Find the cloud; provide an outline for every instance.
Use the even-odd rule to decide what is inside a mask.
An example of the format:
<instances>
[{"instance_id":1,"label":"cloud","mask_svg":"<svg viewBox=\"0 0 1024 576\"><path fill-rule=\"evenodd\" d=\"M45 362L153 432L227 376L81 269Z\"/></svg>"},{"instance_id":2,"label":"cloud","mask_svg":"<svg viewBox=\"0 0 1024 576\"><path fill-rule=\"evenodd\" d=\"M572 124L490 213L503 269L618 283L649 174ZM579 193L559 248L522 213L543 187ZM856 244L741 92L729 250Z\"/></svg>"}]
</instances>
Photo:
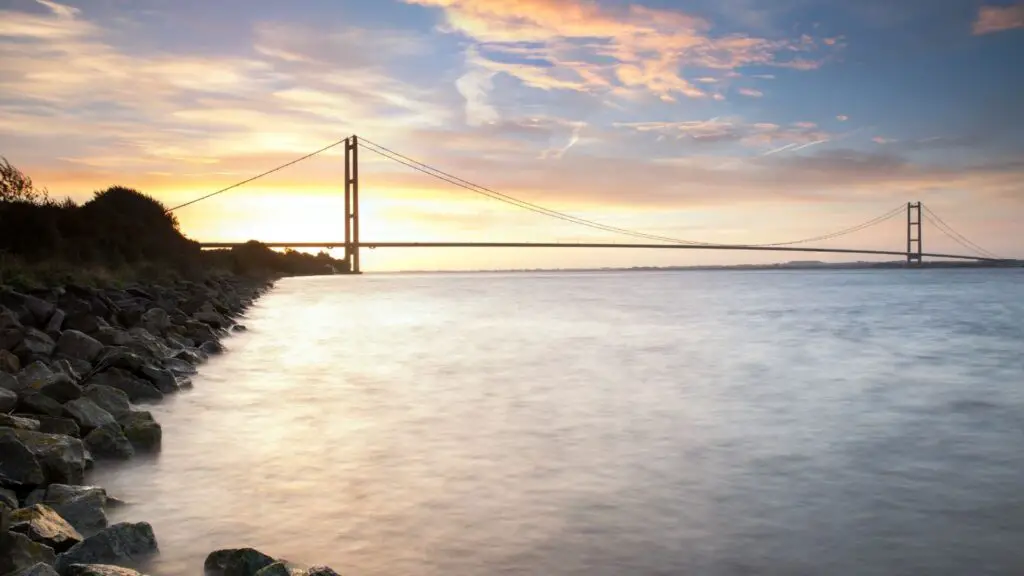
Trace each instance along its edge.
<instances>
[{"instance_id":1,"label":"cloud","mask_svg":"<svg viewBox=\"0 0 1024 576\"><path fill-rule=\"evenodd\" d=\"M1024 28L1024 2L1010 6L985 6L981 7L972 29L974 35L982 35L1014 29Z\"/></svg>"},{"instance_id":2,"label":"cloud","mask_svg":"<svg viewBox=\"0 0 1024 576\"><path fill-rule=\"evenodd\" d=\"M841 114L836 116L836 119L841 122L845 122L849 120L849 116Z\"/></svg>"},{"instance_id":3,"label":"cloud","mask_svg":"<svg viewBox=\"0 0 1024 576\"><path fill-rule=\"evenodd\" d=\"M756 89L748 88L739 88L738 93L742 95L753 98L760 98L765 94L761 91Z\"/></svg>"},{"instance_id":4,"label":"cloud","mask_svg":"<svg viewBox=\"0 0 1024 576\"><path fill-rule=\"evenodd\" d=\"M733 71L750 66L779 66L805 70L819 67L820 59L807 58L807 54L816 54L829 47L807 36L796 39L769 39L737 34L715 35L710 21L675 10L657 9L637 5L615 8L584 0L404 0L409 3L441 8L446 16L445 29L471 38L479 47L480 58L473 63L516 78L528 86L548 90L571 90L624 96L638 89L670 103L680 97L704 98L709 95L695 85L713 78L707 71ZM692 80L687 74L688 69L694 72Z\"/></svg>"},{"instance_id":5,"label":"cloud","mask_svg":"<svg viewBox=\"0 0 1024 576\"><path fill-rule=\"evenodd\" d=\"M894 140L879 136L872 137L872 141L880 145L888 144L894 142Z\"/></svg>"},{"instance_id":6,"label":"cloud","mask_svg":"<svg viewBox=\"0 0 1024 576\"><path fill-rule=\"evenodd\" d=\"M764 122L749 123L733 117L716 117L707 120L668 122L650 122L616 123L616 127L630 129L639 133L651 133L677 140L686 140L694 143L709 144L738 143L751 147L772 147L765 155L773 154L787 150L796 150L828 141L833 137L817 129L812 123L799 123L786 126Z\"/></svg>"}]
</instances>

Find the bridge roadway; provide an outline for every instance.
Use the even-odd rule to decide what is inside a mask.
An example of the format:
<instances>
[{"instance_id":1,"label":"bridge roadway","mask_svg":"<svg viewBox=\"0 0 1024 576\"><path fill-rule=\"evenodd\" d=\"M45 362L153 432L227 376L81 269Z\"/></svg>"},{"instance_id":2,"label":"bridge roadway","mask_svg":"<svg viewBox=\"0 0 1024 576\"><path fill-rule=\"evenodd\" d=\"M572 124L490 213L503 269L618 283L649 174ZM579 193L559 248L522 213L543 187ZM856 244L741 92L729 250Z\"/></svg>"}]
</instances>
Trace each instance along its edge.
<instances>
[{"instance_id":1,"label":"bridge roadway","mask_svg":"<svg viewBox=\"0 0 1024 576\"><path fill-rule=\"evenodd\" d=\"M732 245L651 244L599 243L553 243L531 242L363 242L353 245L357 248L375 249L380 248L596 248L722 250L815 253L827 253L895 256L906 258L908 253L898 251L800 247L783 246L779 247ZM272 248L323 248L328 249L343 248L347 245L343 242L260 242L266 246ZM921 257L999 263L1007 260L975 256L933 253L922 253ZM217 242L199 243L203 249L228 249L241 246L246 243Z\"/></svg>"}]
</instances>

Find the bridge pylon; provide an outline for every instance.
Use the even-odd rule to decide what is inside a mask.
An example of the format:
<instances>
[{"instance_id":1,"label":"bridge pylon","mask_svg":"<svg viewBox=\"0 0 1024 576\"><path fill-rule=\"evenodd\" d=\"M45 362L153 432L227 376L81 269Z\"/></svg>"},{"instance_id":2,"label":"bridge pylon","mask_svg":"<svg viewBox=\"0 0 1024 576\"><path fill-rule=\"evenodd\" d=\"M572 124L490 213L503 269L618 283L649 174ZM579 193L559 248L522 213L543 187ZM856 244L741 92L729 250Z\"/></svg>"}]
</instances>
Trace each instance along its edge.
<instances>
[{"instance_id":1,"label":"bridge pylon","mask_svg":"<svg viewBox=\"0 0 1024 576\"><path fill-rule=\"evenodd\" d=\"M922 204L919 200L918 202L909 202L907 205L907 266L923 264L923 238L922 215Z\"/></svg>"},{"instance_id":2,"label":"bridge pylon","mask_svg":"<svg viewBox=\"0 0 1024 576\"><path fill-rule=\"evenodd\" d=\"M345 140L345 221L344 225L345 243L344 257L348 273L361 274L360 262L359 243L359 173L358 150L359 146L357 137L353 135Z\"/></svg>"}]
</instances>

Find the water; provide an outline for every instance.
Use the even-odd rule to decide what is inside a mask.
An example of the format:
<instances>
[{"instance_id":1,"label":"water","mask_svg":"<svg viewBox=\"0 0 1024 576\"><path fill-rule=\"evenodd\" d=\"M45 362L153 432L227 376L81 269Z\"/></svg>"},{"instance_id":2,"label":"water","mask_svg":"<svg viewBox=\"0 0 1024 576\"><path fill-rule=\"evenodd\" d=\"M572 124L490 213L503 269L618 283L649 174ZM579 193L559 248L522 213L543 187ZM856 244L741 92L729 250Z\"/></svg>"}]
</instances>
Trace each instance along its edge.
<instances>
[{"instance_id":1,"label":"water","mask_svg":"<svg viewBox=\"0 0 1024 576\"><path fill-rule=\"evenodd\" d=\"M194 389L153 408L164 429L164 451L156 458L100 467L90 479L132 504L113 513L113 520L151 521L163 552L150 568L154 574L197 574L211 549L249 545L301 564L325 563L348 575L439 575L800 574L861 575L1024 574L1024 275L1019 271L824 271L398 275L283 280L248 313L249 332L228 340L229 353L204 367Z\"/></svg>"}]
</instances>

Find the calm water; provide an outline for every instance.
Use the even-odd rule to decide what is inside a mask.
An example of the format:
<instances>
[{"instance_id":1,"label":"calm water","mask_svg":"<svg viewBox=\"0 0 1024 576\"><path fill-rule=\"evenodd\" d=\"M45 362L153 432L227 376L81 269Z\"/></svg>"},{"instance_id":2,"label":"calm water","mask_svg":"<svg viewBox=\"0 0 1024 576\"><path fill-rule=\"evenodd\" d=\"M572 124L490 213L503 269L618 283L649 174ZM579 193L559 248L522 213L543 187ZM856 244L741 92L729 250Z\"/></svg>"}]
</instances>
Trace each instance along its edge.
<instances>
[{"instance_id":1,"label":"calm water","mask_svg":"<svg viewBox=\"0 0 1024 576\"><path fill-rule=\"evenodd\" d=\"M151 570L155 574L199 574L204 556L214 548L250 545L301 564L325 563L350 576L411 575L827 574L831 575L1024 574L1024 274L1018 271L740 272L399 275L284 280L248 313L249 332L228 340L229 353L204 367L194 389L153 408L164 429L164 452L155 459L102 468L90 479L132 503L113 519L152 521L163 553Z\"/></svg>"}]
</instances>

